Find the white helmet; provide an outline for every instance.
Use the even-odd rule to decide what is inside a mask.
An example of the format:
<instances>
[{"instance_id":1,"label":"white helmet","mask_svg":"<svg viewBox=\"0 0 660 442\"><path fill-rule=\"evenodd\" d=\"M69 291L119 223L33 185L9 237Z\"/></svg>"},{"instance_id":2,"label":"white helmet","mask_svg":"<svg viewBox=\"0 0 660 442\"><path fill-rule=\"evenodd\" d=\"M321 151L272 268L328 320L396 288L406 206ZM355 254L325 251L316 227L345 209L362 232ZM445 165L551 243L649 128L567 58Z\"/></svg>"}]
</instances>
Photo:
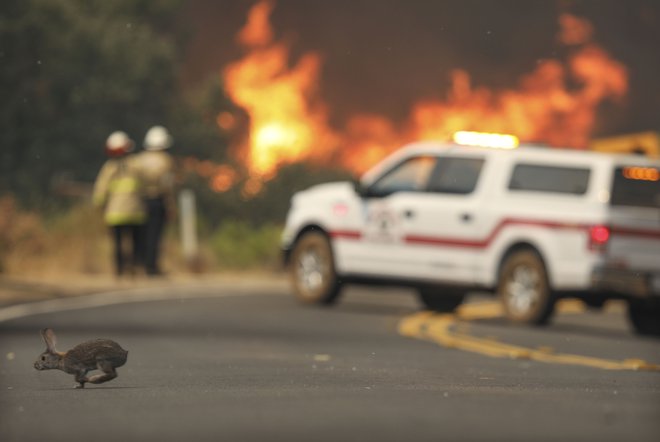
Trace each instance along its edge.
<instances>
[{"instance_id":1,"label":"white helmet","mask_svg":"<svg viewBox=\"0 0 660 442\"><path fill-rule=\"evenodd\" d=\"M144 140L144 146L146 150L162 150L167 149L173 144L173 140L167 129L161 126L154 126L148 130Z\"/></svg>"},{"instance_id":2,"label":"white helmet","mask_svg":"<svg viewBox=\"0 0 660 442\"><path fill-rule=\"evenodd\" d=\"M107 138L106 143L106 152L108 156L120 156L133 151L134 143L126 133L122 131L115 131Z\"/></svg>"}]
</instances>

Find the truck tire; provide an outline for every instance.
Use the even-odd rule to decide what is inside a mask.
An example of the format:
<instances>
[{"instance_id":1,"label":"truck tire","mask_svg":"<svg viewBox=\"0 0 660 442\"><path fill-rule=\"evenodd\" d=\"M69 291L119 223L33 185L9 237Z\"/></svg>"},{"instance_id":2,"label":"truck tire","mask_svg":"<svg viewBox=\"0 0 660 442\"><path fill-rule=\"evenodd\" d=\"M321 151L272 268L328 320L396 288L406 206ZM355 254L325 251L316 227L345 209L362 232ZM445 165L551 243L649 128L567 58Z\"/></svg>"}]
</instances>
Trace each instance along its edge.
<instances>
[{"instance_id":1,"label":"truck tire","mask_svg":"<svg viewBox=\"0 0 660 442\"><path fill-rule=\"evenodd\" d=\"M636 333L641 335L660 336L660 301L653 302L650 300L644 300L632 299L628 301L628 314L629 320L633 327Z\"/></svg>"},{"instance_id":2,"label":"truck tire","mask_svg":"<svg viewBox=\"0 0 660 442\"><path fill-rule=\"evenodd\" d=\"M334 260L331 246L327 237L322 233L313 231L304 234L296 242L291 253L289 265L289 273L294 295L298 301L304 304L321 305L333 305L337 300L341 290L341 285L335 271Z\"/></svg>"},{"instance_id":3,"label":"truck tire","mask_svg":"<svg viewBox=\"0 0 660 442\"><path fill-rule=\"evenodd\" d=\"M547 323L554 312L555 298L550 288L545 267L539 255L532 250L527 249L514 252L506 258L501 268L497 291L507 318L513 322L534 325L543 325Z\"/></svg>"},{"instance_id":4,"label":"truck tire","mask_svg":"<svg viewBox=\"0 0 660 442\"><path fill-rule=\"evenodd\" d=\"M425 286L418 288L418 295L421 302L427 309L438 312L453 312L463 301L465 296L465 292L458 290L439 287Z\"/></svg>"}]
</instances>

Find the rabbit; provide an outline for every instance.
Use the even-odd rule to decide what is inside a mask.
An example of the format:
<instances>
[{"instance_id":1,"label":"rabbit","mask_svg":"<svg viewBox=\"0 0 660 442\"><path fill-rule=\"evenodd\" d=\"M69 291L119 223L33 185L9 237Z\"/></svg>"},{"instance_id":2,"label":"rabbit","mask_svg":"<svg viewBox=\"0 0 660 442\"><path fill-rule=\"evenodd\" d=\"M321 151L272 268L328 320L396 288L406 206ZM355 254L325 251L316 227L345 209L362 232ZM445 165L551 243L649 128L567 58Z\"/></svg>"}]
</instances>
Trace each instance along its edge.
<instances>
[{"instance_id":1,"label":"rabbit","mask_svg":"<svg viewBox=\"0 0 660 442\"><path fill-rule=\"evenodd\" d=\"M124 350L118 343L107 339L98 339L84 342L65 352L56 351L56 337L53 329L47 328L40 332L47 346L46 351L40 355L34 364L35 369L39 370L58 369L75 376L76 383L73 388L84 388L86 382L97 384L109 381L117 377L116 368L126 364L128 351ZM97 369L101 370L104 374L98 374L90 377L86 376L88 372Z\"/></svg>"}]
</instances>

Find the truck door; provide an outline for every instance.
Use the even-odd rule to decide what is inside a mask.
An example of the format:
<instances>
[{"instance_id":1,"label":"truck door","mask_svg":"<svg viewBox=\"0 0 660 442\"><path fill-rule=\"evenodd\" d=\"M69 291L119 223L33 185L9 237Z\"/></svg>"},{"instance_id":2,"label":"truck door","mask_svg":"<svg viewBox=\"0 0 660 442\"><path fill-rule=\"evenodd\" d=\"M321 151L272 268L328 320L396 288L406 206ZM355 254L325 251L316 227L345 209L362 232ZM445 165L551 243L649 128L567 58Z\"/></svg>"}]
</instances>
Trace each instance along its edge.
<instances>
[{"instance_id":1,"label":"truck door","mask_svg":"<svg viewBox=\"0 0 660 442\"><path fill-rule=\"evenodd\" d=\"M412 258L407 252L405 246L405 238L403 230L406 214L401 211L401 207L406 207L406 203L420 193L425 192L430 174L437 161L435 156L421 155L406 159L386 172L364 191L363 195L364 221L359 249L354 252L351 260L353 268L361 274L368 274L378 277L409 277L409 263Z\"/></svg>"},{"instance_id":2,"label":"truck door","mask_svg":"<svg viewBox=\"0 0 660 442\"><path fill-rule=\"evenodd\" d=\"M400 230L401 248L397 256L405 259L405 267L409 273L419 278L443 282L466 283L470 284L474 282L477 257L483 250L487 236L485 215L481 210L482 202L477 191L477 186L485 160L481 157L446 156L439 158L430 175L425 191L415 193L405 200L399 200L391 208L397 211L402 219Z\"/></svg>"}]
</instances>

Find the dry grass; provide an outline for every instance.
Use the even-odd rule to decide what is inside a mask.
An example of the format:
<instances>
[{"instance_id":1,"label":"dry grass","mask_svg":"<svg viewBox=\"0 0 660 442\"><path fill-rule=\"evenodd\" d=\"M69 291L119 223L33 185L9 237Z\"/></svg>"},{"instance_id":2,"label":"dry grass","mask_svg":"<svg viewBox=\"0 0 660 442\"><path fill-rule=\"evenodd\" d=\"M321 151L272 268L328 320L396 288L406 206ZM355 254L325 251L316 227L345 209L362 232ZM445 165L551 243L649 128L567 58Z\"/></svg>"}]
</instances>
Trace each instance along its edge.
<instances>
[{"instance_id":1,"label":"dry grass","mask_svg":"<svg viewBox=\"0 0 660 442\"><path fill-rule=\"evenodd\" d=\"M38 214L20 209L13 198L6 196L0 198L0 261L0 274L7 276L46 279L60 279L72 276L94 278L113 277L112 243L109 231L103 221L101 213L88 204L81 204L51 219L45 219ZM224 224L206 238L199 238L199 257L193 262L186 262L181 249L176 223L169 223L162 246L161 267L172 276L198 273L274 272L279 266L279 238L281 229L276 226L266 226L258 229L245 226L237 221Z\"/></svg>"},{"instance_id":2,"label":"dry grass","mask_svg":"<svg viewBox=\"0 0 660 442\"><path fill-rule=\"evenodd\" d=\"M89 206L79 206L51 220L45 220L37 214L19 209L12 197L5 196L0 199L0 210L4 215L0 220L0 268L4 273L14 275L40 275L81 273L86 274L98 274L110 271L109 255L110 251L106 230L99 213Z\"/></svg>"},{"instance_id":3,"label":"dry grass","mask_svg":"<svg viewBox=\"0 0 660 442\"><path fill-rule=\"evenodd\" d=\"M19 277L25 276L49 279L72 275L88 277L113 276L112 242L108 228L104 223L100 212L88 204L81 204L51 219L45 219L37 213L21 210L11 196L0 197L0 274ZM200 249L199 258L193 263L187 263L182 254L178 236L177 225L171 223L168 227L162 244L161 263L165 271L171 274L210 272L216 271L217 261L215 255L205 241L200 241Z\"/></svg>"}]
</instances>

